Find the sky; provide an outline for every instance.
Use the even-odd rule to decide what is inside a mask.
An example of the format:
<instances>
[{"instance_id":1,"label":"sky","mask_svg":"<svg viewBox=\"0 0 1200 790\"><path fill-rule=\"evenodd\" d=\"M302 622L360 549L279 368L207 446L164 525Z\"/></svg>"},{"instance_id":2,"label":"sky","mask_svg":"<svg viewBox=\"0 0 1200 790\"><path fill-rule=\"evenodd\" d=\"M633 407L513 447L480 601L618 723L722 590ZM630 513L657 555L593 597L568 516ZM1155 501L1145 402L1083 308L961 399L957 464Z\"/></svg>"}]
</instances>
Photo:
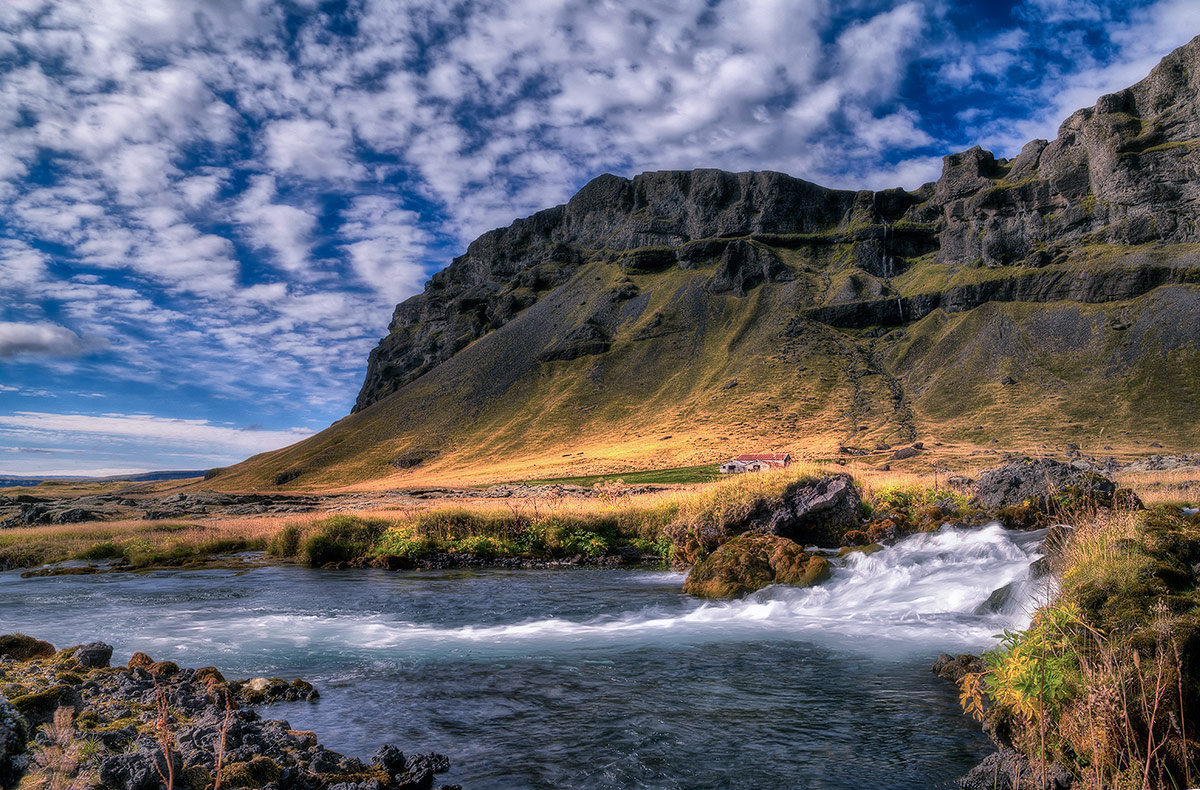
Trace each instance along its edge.
<instances>
[{"instance_id":1,"label":"sky","mask_svg":"<svg viewBox=\"0 0 1200 790\"><path fill-rule=\"evenodd\" d=\"M347 414L364 376L368 352L385 332L392 310L483 232L567 199L593 176L661 169L777 170L836 188L917 187L939 175L942 155L978 145L1012 157L1030 138L1048 138L1069 113L1142 78L1162 56L1200 32L1200 4L1194 0L985 2L833 0L538 0L480 1L341 0L0 0L0 474L54 475L211 468L295 442Z\"/></svg>"}]
</instances>

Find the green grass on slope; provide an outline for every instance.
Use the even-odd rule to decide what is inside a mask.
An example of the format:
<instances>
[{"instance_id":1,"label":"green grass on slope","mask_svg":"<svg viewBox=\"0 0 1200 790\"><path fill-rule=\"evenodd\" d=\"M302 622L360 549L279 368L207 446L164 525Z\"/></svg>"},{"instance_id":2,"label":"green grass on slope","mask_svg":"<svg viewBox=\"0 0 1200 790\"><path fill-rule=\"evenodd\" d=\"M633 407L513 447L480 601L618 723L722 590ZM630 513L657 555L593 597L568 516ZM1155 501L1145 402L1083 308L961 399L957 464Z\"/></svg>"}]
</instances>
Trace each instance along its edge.
<instances>
[{"instance_id":1,"label":"green grass on slope","mask_svg":"<svg viewBox=\"0 0 1200 790\"><path fill-rule=\"evenodd\" d=\"M620 480L629 485L645 485L652 484L677 485L709 482L722 478L718 465L714 463L694 466L599 475L591 475L537 479L520 481L529 485L572 485L590 487L599 482Z\"/></svg>"}]
</instances>

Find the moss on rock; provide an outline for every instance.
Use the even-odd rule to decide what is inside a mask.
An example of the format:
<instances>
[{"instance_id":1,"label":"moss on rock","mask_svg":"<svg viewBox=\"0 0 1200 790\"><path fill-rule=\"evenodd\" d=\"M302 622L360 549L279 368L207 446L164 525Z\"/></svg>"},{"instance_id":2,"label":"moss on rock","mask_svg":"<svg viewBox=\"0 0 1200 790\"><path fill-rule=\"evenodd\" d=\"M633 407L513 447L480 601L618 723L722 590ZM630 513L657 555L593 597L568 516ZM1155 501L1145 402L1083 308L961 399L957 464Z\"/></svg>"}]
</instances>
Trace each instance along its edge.
<instances>
[{"instance_id":1,"label":"moss on rock","mask_svg":"<svg viewBox=\"0 0 1200 790\"><path fill-rule=\"evenodd\" d=\"M21 715L32 724L37 725L50 721L58 707L73 707L79 704L79 696L71 686L64 684L59 684L40 691L13 698L11 702Z\"/></svg>"},{"instance_id":2,"label":"moss on rock","mask_svg":"<svg viewBox=\"0 0 1200 790\"><path fill-rule=\"evenodd\" d=\"M48 657L55 654L55 649L52 644L23 634L0 635L0 656L6 655L17 661L27 661L35 658Z\"/></svg>"},{"instance_id":3,"label":"moss on rock","mask_svg":"<svg viewBox=\"0 0 1200 790\"><path fill-rule=\"evenodd\" d=\"M771 584L785 584L804 587L819 584L830 577L830 563L822 556L805 551L802 546L788 539L773 535L743 534L728 541L694 567L689 574L683 589L685 593L702 597L715 598L733 597L760 589Z\"/></svg>"}]
</instances>

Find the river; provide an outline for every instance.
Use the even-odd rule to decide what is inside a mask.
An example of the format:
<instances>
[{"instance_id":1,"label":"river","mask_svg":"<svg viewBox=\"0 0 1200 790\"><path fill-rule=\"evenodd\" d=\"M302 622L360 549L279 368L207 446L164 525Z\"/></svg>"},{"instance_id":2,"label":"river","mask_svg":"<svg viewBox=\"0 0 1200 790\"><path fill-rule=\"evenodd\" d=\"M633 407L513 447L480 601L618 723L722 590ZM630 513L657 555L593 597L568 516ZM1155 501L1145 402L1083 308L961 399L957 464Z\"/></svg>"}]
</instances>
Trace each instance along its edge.
<instances>
[{"instance_id":1,"label":"river","mask_svg":"<svg viewBox=\"0 0 1200 790\"><path fill-rule=\"evenodd\" d=\"M245 570L181 570L22 579L17 572L0 573L0 633L21 631L63 646L100 639L114 645L120 663L135 649L188 666L216 665L229 677L303 677L319 687L320 701L265 707L263 714L318 733L326 747L366 758L387 741L409 752L438 751L449 755L454 768L440 780L483 788L944 788L991 751L977 726L958 711L955 687L928 671L937 653L987 649L1001 629L1022 627L1043 591L1029 578L1040 535L992 527L917 535L873 555L852 554L821 588L772 587L736 602L706 603L680 594L680 574L640 570L329 571L277 565Z\"/></svg>"}]
</instances>

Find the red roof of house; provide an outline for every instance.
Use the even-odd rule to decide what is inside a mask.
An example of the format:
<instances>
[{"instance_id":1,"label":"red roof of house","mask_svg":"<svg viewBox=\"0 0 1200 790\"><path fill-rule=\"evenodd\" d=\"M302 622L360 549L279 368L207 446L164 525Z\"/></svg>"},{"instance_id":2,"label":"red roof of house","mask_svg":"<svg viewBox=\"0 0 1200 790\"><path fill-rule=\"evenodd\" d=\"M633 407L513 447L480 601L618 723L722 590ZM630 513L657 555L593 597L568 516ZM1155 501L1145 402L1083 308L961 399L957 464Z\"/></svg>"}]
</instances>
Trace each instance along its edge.
<instances>
[{"instance_id":1,"label":"red roof of house","mask_svg":"<svg viewBox=\"0 0 1200 790\"><path fill-rule=\"evenodd\" d=\"M773 452L769 453L764 453L744 454L737 456L734 460L743 462L762 461L777 461L782 462L790 459L790 454L785 452Z\"/></svg>"}]
</instances>

